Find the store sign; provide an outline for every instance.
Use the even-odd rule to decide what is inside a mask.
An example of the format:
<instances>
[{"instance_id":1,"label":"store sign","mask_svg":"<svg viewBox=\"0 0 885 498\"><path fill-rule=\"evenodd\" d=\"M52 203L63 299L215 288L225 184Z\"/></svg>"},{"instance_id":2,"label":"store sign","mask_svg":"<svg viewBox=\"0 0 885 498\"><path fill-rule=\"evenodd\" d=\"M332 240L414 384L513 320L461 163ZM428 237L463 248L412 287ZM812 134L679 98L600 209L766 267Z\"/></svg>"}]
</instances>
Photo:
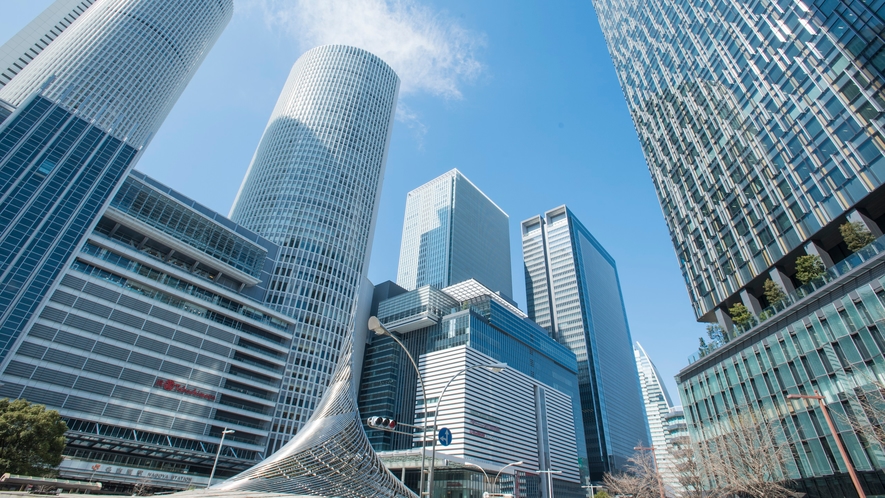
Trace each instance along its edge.
<instances>
[{"instance_id":1,"label":"store sign","mask_svg":"<svg viewBox=\"0 0 885 498\"><path fill-rule=\"evenodd\" d=\"M155 382L155 387L159 387L167 391L176 392L209 400L211 401L215 401L216 395L200 391L194 388L187 388L185 385L177 383L170 379L164 379L158 378Z\"/></svg>"}]
</instances>

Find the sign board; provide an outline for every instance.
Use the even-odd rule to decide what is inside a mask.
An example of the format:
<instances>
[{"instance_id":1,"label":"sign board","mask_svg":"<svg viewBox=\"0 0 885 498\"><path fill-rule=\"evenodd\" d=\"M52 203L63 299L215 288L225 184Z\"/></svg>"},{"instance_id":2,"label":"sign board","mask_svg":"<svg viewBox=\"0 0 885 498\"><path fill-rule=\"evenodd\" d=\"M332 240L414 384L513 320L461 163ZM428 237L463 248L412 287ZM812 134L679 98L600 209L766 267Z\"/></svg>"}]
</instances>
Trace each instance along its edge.
<instances>
[{"instance_id":1,"label":"sign board","mask_svg":"<svg viewBox=\"0 0 885 498\"><path fill-rule=\"evenodd\" d=\"M444 446L448 446L452 441L452 432L447 428L443 428L439 430L439 442Z\"/></svg>"}]
</instances>

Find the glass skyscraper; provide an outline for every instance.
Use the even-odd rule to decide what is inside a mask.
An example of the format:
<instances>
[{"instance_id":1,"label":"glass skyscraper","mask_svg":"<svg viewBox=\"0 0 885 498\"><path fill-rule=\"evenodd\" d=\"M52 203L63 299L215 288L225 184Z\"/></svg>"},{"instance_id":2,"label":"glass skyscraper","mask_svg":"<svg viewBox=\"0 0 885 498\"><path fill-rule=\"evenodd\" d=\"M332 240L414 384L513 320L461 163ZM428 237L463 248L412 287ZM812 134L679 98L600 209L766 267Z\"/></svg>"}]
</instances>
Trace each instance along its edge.
<instances>
[{"instance_id":1,"label":"glass skyscraper","mask_svg":"<svg viewBox=\"0 0 885 498\"><path fill-rule=\"evenodd\" d=\"M0 90L0 299L0 361L4 357L65 264L97 220L98 213L156 131L232 15L232 1L189 0L185 1L107 0L89 8Z\"/></svg>"},{"instance_id":2,"label":"glass skyscraper","mask_svg":"<svg viewBox=\"0 0 885 498\"><path fill-rule=\"evenodd\" d=\"M716 310L742 300L758 308L763 282L774 272L793 274L795 258L807 250L844 256L837 227L853 209L873 221L885 213L867 197L885 181L883 125L885 52L882 45L883 7L881 0L751 1L597 0L593 1L650 169L697 317L712 322Z\"/></svg>"},{"instance_id":3,"label":"glass skyscraper","mask_svg":"<svg viewBox=\"0 0 885 498\"><path fill-rule=\"evenodd\" d=\"M668 440L669 434L667 429L669 426L668 417L674 407L673 403L661 377L654 364L642 346L637 341L634 346L634 351L651 440L651 445L654 449L657 467L662 479L667 487L677 491L681 491L675 462L670 450Z\"/></svg>"},{"instance_id":4,"label":"glass skyscraper","mask_svg":"<svg viewBox=\"0 0 885 498\"><path fill-rule=\"evenodd\" d=\"M40 53L97 0L55 0L52 4L10 39L0 46L0 89L4 86Z\"/></svg>"},{"instance_id":5,"label":"glass skyscraper","mask_svg":"<svg viewBox=\"0 0 885 498\"><path fill-rule=\"evenodd\" d=\"M648 445L648 432L627 319L620 288L615 261L564 205L521 223L525 268L528 315L554 338L575 353L578 363L578 377L586 447L591 479L601 481L603 473L622 471L638 443Z\"/></svg>"},{"instance_id":6,"label":"glass skyscraper","mask_svg":"<svg viewBox=\"0 0 885 498\"><path fill-rule=\"evenodd\" d=\"M305 423L318 404L354 326L358 297L367 269L400 79L391 68L376 56L358 48L330 44L309 50L296 61L270 118L231 211L231 219L281 246L265 301L268 306L298 320L282 387L287 399L280 402L272 426L275 450L287 442Z\"/></svg>"},{"instance_id":7,"label":"glass skyscraper","mask_svg":"<svg viewBox=\"0 0 885 498\"><path fill-rule=\"evenodd\" d=\"M643 148L697 318L720 326L676 378L693 440L702 444L728 432L729 417L747 415L780 422L783 437L788 437L792 448L785 468L773 474L771 479L788 478L811 496L856 496L819 407L786 399L786 395L820 392L837 422L837 430L868 493L885 493L884 460L880 447L838 420L853 420L866 429L881 424L881 418L864 410L862 400L881 403L880 387L885 377L881 283L885 245L880 239L863 248L849 246L840 229L849 220L873 238L880 237L885 216L883 116L885 75L885 3L881 0L821 0L807 1L593 0ZM809 273L796 267L816 255L825 269Z\"/></svg>"},{"instance_id":8,"label":"glass skyscraper","mask_svg":"<svg viewBox=\"0 0 885 498\"><path fill-rule=\"evenodd\" d=\"M454 169L409 192L407 199L397 279L397 284L410 291L428 284L440 288L473 278L495 292L499 292L509 299L512 295L510 259L509 216L461 173Z\"/></svg>"}]
</instances>

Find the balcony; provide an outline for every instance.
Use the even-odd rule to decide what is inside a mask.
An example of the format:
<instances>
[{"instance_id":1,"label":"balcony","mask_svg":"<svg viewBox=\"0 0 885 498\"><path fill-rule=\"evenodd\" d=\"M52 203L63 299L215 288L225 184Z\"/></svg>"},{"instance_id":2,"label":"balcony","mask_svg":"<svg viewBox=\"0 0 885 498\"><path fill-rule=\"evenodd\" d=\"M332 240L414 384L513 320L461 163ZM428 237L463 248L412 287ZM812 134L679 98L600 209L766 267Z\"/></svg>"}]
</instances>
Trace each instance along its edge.
<instances>
[{"instance_id":1,"label":"balcony","mask_svg":"<svg viewBox=\"0 0 885 498\"><path fill-rule=\"evenodd\" d=\"M788 309L800 301L814 294L820 289L842 276L885 253L885 234L867 246L859 250L826 270L822 276L807 283L786 294L786 298L776 305L767 307L757 314L753 314L749 322L743 325L735 324L731 332L723 332L723 341L711 341L707 346L688 357L688 363L692 364L733 340L743 335Z\"/></svg>"}]
</instances>

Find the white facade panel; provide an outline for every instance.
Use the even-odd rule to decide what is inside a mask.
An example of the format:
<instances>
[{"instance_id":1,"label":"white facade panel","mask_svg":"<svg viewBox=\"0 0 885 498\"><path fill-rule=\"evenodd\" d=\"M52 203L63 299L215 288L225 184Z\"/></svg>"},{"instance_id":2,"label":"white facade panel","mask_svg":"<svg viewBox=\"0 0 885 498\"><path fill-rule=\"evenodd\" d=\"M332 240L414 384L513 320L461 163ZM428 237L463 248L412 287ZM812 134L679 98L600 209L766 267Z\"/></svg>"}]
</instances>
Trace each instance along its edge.
<instances>
[{"instance_id":1,"label":"white facade panel","mask_svg":"<svg viewBox=\"0 0 885 498\"><path fill-rule=\"evenodd\" d=\"M514 470L530 473L550 469L564 472L554 478L576 483L580 482L575 426L570 397L511 368L496 374L482 368L473 369L459 376L451 383L442 400L438 399L446 383L461 370L474 365L499 363L492 358L466 346L460 346L422 355L419 362L430 402L425 411L420 389L417 394L416 413L435 412L439 409L438 427L447 427L453 432L453 442L447 447L437 446L437 452L462 458L469 462L501 466L523 460ZM421 426L424 418L417 418L415 424Z\"/></svg>"}]
</instances>

